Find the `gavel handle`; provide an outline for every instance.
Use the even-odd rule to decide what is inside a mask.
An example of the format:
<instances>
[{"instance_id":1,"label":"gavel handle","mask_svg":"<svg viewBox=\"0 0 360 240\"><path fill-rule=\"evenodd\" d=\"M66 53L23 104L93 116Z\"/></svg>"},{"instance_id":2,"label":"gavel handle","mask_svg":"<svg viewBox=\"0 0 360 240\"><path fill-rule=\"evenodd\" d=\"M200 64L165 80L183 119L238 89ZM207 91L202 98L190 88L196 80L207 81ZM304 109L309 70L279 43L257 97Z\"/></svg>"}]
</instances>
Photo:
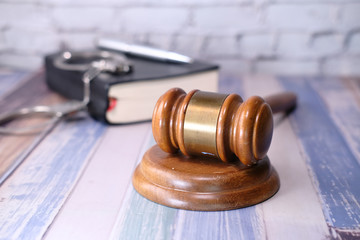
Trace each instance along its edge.
<instances>
[{"instance_id":1,"label":"gavel handle","mask_svg":"<svg viewBox=\"0 0 360 240\"><path fill-rule=\"evenodd\" d=\"M291 92L283 92L285 93L281 93L269 96L264 98L265 101L269 104L271 108L273 113L285 112L289 112L293 110L296 106L297 102L297 97L295 93Z\"/></svg>"}]
</instances>

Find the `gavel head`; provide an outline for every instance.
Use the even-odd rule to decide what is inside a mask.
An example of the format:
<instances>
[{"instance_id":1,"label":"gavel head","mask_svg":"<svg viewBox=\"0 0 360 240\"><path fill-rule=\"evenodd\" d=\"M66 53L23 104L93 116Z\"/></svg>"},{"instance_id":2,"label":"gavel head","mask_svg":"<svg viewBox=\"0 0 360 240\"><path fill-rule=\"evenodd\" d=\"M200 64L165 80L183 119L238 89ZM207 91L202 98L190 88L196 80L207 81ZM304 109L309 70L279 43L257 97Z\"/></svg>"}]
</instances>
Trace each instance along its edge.
<instances>
[{"instance_id":1,"label":"gavel head","mask_svg":"<svg viewBox=\"0 0 360 240\"><path fill-rule=\"evenodd\" d=\"M201 155L212 155L226 162L236 161L238 158L244 165L250 165L254 164L259 160L265 157L270 146L273 130L273 121L271 108L263 99L257 96L253 96L244 102L240 96L236 94L224 94L205 92L194 90L187 94L181 89L177 88L173 88L160 97L155 107L152 120L153 135L160 148L165 152L176 153L179 149L183 154L188 156Z\"/></svg>"}]
</instances>

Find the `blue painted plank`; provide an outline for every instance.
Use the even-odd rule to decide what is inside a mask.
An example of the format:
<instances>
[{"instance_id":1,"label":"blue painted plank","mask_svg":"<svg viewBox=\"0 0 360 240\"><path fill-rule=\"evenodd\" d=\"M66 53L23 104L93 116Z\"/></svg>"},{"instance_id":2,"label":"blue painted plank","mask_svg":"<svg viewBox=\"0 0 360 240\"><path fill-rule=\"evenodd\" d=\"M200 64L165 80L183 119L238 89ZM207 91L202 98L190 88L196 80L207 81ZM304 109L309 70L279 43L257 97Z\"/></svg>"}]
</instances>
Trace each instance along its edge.
<instances>
[{"instance_id":1,"label":"blue painted plank","mask_svg":"<svg viewBox=\"0 0 360 240\"><path fill-rule=\"evenodd\" d=\"M360 81L358 81L358 85L356 85L355 79L343 79L339 80L338 78L328 78L326 79L320 79L312 84L321 97L332 104L327 103L327 108L329 109L329 113L337 126L341 131L348 145L352 150L356 156L360 165L360 94ZM354 85L349 83L354 80Z\"/></svg>"},{"instance_id":2,"label":"blue painted plank","mask_svg":"<svg viewBox=\"0 0 360 240\"><path fill-rule=\"evenodd\" d=\"M129 198L124 204L126 208L122 215L121 223L116 228L119 232L115 239L202 239L206 240L211 239L260 239L264 236L258 233L263 231L263 223L261 218L256 212L256 206L236 210L228 211L211 212L191 211L180 210L163 206L148 200L140 195L133 189L131 189Z\"/></svg>"},{"instance_id":3,"label":"blue painted plank","mask_svg":"<svg viewBox=\"0 0 360 240\"><path fill-rule=\"evenodd\" d=\"M324 79L302 78L296 79L296 81L281 77L280 81L286 89L296 92L299 97L298 107L291 117L291 123L305 151L307 160L323 205L323 211L327 222L330 226L348 229L360 227L360 174L360 167L356 158L353 154L342 134L329 115L327 104L332 104L323 100L314 88L315 82L324 82Z\"/></svg>"},{"instance_id":4,"label":"blue painted plank","mask_svg":"<svg viewBox=\"0 0 360 240\"><path fill-rule=\"evenodd\" d=\"M136 192L136 191L132 186L130 181L130 185L128 188L125 199L122 205L123 207L120 213L119 218L114 229L115 229L114 239L130 239L128 240L137 239L170 239L173 234L174 226L177 210L175 209L163 206L148 200ZM145 144L144 149L146 150L155 144L155 139L151 136ZM140 157L139 161L141 161L142 156L138 156Z\"/></svg>"},{"instance_id":5,"label":"blue painted plank","mask_svg":"<svg viewBox=\"0 0 360 240\"><path fill-rule=\"evenodd\" d=\"M29 157L3 185L0 189L0 197L1 201L0 208L0 239L40 239L52 222L54 218L70 193L87 162L92 152L94 147L100 139L105 129L104 125L89 118L82 119L84 120L62 122L37 148Z\"/></svg>"},{"instance_id":6,"label":"blue painted plank","mask_svg":"<svg viewBox=\"0 0 360 240\"><path fill-rule=\"evenodd\" d=\"M173 234L174 228L174 224L176 216L177 210L172 208L166 207L150 201L146 199L139 194L134 190L131 191L130 201L124 204L128 204L125 214L123 214L122 224L119 229L119 233L117 239L131 240L134 239L148 239L150 240L155 239L162 240L171 239Z\"/></svg>"},{"instance_id":7,"label":"blue painted plank","mask_svg":"<svg viewBox=\"0 0 360 240\"><path fill-rule=\"evenodd\" d=\"M262 239L263 221L256 213L256 206L230 211L206 212L201 212L180 210L177 219L174 239L197 239L201 240L216 239L230 240L243 239Z\"/></svg>"}]
</instances>

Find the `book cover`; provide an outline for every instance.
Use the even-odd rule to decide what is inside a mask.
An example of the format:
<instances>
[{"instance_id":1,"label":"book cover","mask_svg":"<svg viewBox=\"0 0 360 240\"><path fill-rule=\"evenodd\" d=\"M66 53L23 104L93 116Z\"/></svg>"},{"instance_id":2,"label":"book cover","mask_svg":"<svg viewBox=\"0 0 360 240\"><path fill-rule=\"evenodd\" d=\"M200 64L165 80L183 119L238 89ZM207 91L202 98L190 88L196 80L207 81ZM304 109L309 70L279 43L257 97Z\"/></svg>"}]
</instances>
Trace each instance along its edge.
<instances>
[{"instance_id":1,"label":"book cover","mask_svg":"<svg viewBox=\"0 0 360 240\"><path fill-rule=\"evenodd\" d=\"M198 61L191 63L175 63L156 61L135 57L128 56L128 60L132 63L133 71L125 75L112 75L108 73L102 73L91 82L91 95L88 110L91 116L98 120L104 121L110 124L117 124L137 122L151 120L151 114L153 109L149 109L160 96L171 87L181 87L185 89L192 89L201 88L201 90L213 91L217 91L218 75L218 71L219 67L215 64ZM83 96L83 87L82 76L84 72L71 70L60 69L54 65L54 60L60 53L49 55L45 57L46 81L50 89L70 99L82 100ZM111 100L115 100L115 104L117 109L113 110L114 106Z\"/></svg>"}]
</instances>

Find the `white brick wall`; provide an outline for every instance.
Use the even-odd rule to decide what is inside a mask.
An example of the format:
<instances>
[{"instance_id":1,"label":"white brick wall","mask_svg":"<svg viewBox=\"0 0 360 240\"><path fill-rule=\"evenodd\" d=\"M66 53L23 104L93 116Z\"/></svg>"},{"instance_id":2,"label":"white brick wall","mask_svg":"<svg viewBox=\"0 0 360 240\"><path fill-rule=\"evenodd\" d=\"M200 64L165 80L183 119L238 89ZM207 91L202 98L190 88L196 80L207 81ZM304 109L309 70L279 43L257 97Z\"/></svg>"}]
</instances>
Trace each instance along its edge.
<instances>
[{"instance_id":1,"label":"white brick wall","mask_svg":"<svg viewBox=\"0 0 360 240\"><path fill-rule=\"evenodd\" d=\"M145 8L144 6L140 8L133 8L125 9L120 13L121 17L122 26L122 30L127 32L154 33L174 33L184 28L186 25L188 19L189 11L184 8L176 8L160 7L156 8L152 7Z\"/></svg>"},{"instance_id":2,"label":"white brick wall","mask_svg":"<svg viewBox=\"0 0 360 240\"><path fill-rule=\"evenodd\" d=\"M36 30L51 30L52 28L51 18L51 14L49 13L48 8L41 5L30 3L14 4L9 1L8 3L4 3L0 2L0 28L8 27L9 28L16 28Z\"/></svg>"},{"instance_id":3,"label":"white brick wall","mask_svg":"<svg viewBox=\"0 0 360 240\"><path fill-rule=\"evenodd\" d=\"M205 7L196 9L194 16L194 26L197 31L209 31L214 34L222 34L226 32L233 32L251 30L257 30L262 28L262 25L260 23L260 12L253 6L249 6L235 7L237 6L219 7L216 6L212 7Z\"/></svg>"},{"instance_id":4,"label":"white brick wall","mask_svg":"<svg viewBox=\"0 0 360 240\"><path fill-rule=\"evenodd\" d=\"M314 75L318 73L318 62L313 60L300 61L290 60L260 60L255 63L256 72L258 72L264 74L272 74L293 75Z\"/></svg>"},{"instance_id":5,"label":"white brick wall","mask_svg":"<svg viewBox=\"0 0 360 240\"><path fill-rule=\"evenodd\" d=\"M311 49L310 51L311 36L309 33L295 32L293 33L283 33L279 34L277 47L276 48L277 55L287 59L301 59L308 58L313 55Z\"/></svg>"},{"instance_id":6,"label":"white brick wall","mask_svg":"<svg viewBox=\"0 0 360 240\"><path fill-rule=\"evenodd\" d=\"M116 30L116 28L113 28L113 22L116 16L116 12L115 9L106 7L60 7L52 9L51 13L55 28L63 32L86 31L99 31Z\"/></svg>"},{"instance_id":7,"label":"white brick wall","mask_svg":"<svg viewBox=\"0 0 360 240\"><path fill-rule=\"evenodd\" d=\"M275 34L269 33L265 33L267 34L247 34L241 37L240 41L241 49L241 53L239 54L245 58L254 59L264 57L268 58L271 57L275 56L275 44L276 38Z\"/></svg>"},{"instance_id":8,"label":"white brick wall","mask_svg":"<svg viewBox=\"0 0 360 240\"><path fill-rule=\"evenodd\" d=\"M359 29L360 17L360 2L356 1L354 1L358 3L354 3L344 4L342 7L340 27L344 29L347 30L355 29L355 28Z\"/></svg>"},{"instance_id":9,"label":"white brick wall","mask_svg":"<svg viewBox=\"0 0 360 240\"><path fill-rule=\"evenodd\" d=\"M206 40L206 36L202 35L194 34L185 34L187 35L182 34L178 34L174 36L173 40L173 44L171 49L178 52L192 56L200 58L203 57L201 53L204 48L204 47Z\"/></svg>"},{"instance_id":10,"label":"white brick wall","mask_svg":"<svg viewBox=\"0 0 360 240\"><path fill-rule=\"evenodd\" d=\"M232 36L217 36L215 37L209 37L205 43L204 44L204 49L203 51L204 55L212 57L234 57L239 56L240 52L240 48L238 39L236 37Z\"/></svg>"},{"instance_id":11,"label":"white brick wall","mask_svg":"<svg viewBox=\"0 0 360 240\"><path fill-rule=\"evenodd\" d=\"M288 31L320 31L332 29L335 26L337 19L338 6L334 4L329 3L325 4L274 4L269 6L267 10L266 19L269 28Z\"/></svg>"},{"instance_id":12,"label":"white brick wall","mask_svg":"<svg viewBox=\"0 0 360 240\"><path fill-rule=\"evenodd\" d=\"M324 69L323 71L329 74L334 75L345 75L360 76L360 58L356 57L344 57L340 58L331 58L326 60L323 67Z\"/></svg>"},{"instance_id":13,"label":"white brick wall","mask_svg":"<svg viewBox=\"0 0 360 240\"><path fill-rule=\"evenodd\" d=\"M309 75L319 74L340 75L360 75L360 2L356 0L211 0L100 0L0 0L0 65L27 68L35 68L40 66L44 55L61 49L92 49L97 39L101 37L115 38L132 43L143 44L180 52L195 57L214 61L220 63L225 71L236 73L304 74Z\"/></svg>"},{"instance_id":14,"label":"white brick wall","mask_svg":"<svg viewBox=\"0 0 360 240\"><path fill-rule=\"evenodd\" d=\"M325 33L327 34L317 34L313 36L310 47L313 51L316 57L324 57L333 56L339 54L343 51L344 36L341 34Z\"/></svg>"}]
</instances>

